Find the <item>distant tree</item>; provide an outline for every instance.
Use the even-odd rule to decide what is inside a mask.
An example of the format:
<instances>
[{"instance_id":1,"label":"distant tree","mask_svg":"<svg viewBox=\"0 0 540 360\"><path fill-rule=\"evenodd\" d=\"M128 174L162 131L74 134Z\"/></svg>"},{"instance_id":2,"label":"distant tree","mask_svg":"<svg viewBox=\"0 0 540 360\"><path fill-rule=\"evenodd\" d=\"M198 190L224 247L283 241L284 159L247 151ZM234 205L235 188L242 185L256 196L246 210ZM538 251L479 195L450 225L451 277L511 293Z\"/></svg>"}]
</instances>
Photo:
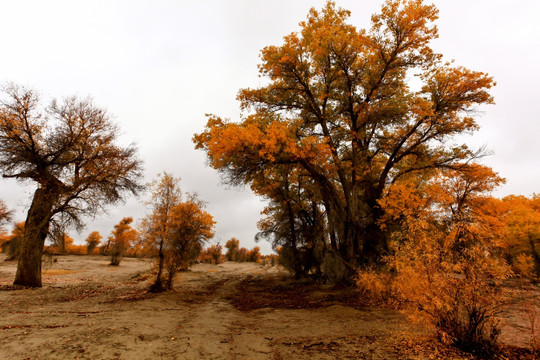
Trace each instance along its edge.
<instances>
[{"instance_id":1,"label":"distant tree","mask_svg":"<svg viewBox=\"0 0 540 360\"><path fill-rule=\"evenodd\" d=\"M240 262L245 262L247 261L247 257L248 251L245 247L240 247L242 248L238 249L237 261Z\"/></svg>"},{"instance_id":2,"label":"distant tree","mask_svg":"<svg viewBox=\"0 0 540 360\"><path fill-rule=\"evenodd\" d=\"M66 98L61 104L54 100L44 111L40 106L37 92L10 84L4 91L5 97L0 103L0 169L5 177L34 182L38 184L25 222L25 232L14 284L33 287L42 287L41 260L43 247L51 223L60 213L69 223L82 226L81 216L94 214L102 210L104 205L117 203L123 199L125 193L136 193L140 190L141 164L132 145L125 147L118 145L119 130L112 122L106 111L95 106L90 99L81 100L74 97Z\"/></svg>"},{"instance_id":3,"label":"distant tree","mask_svg":"<svg viewBox=\"0 0 540 360\"><path fill-rule=\"evenodd\" d=\"M506 229L505 243L510 260L518 270L522 274L529 277L535 281L540 281L540 195L535 195L529 198L524 196L507 196L502 200L508 209L505 217Z\"/></svg>"},{"instance_id":4,"label":"distant tree","mask_svg":"<svg viewBox=\"0 0 540 360\"><path fill-rule=\"evenodd\" d=\"M7 248L9 244L10 236L11 235L4 231L0 231L0 252L5 253Z\"/></svg>"},{"instance_id":5,"label":"distant tree","mask_svg":"<svg viewBox=\"0 0 540 360\"><path fill-rule=\"evenodd\" d=\"M222 246L218 244L210 246L209 251L209 253L213 261L216 265L220 263L221 262L222 252Z\"/></svg>"},{"instance_id":6,"label":"distant tree","mask_svg":"<svg viewBox=\"0 0 540 360\"><path fill-rule=\"evenodd\" d=\"M198 261L205 263L212 264L216 264L216 265L222 262L223 258L222 251L222 246L218 244L214 244L206 248L202 249L198 257Z\"/></svg>"},{"instance_id":7,"label":"distant tree","mask_svg":"<svg viewBox=\"0 0 540 360\"><path fill-rule=\"evenodd\" d=\"M7 254L6 260L13 260L18 258L20 253L21 245L24 238L24 232L25 222L20 222L15 224L11 234L7 236L7 241L2 244L2 251Z\"/></svg>"},{"instance_id":8,"label":"distant tree","mask_svg":"<svg viewBox=\"0 0 540 360\"><path fill-rule=\"evenodd\" d=\"M261 263L261 259L260 248L257 246L252 249L248 251L247 256L247 261L250 262Z\"/></svg>"},{"instance_id":9,"label":"distant tree","mask_svg":"<svg viewBox=\"0 0 540 360\"><path fill-rule=\"evenodd\" d=\"M228 262L229 261L238 261L239 240L233 237L225 243L225 247L227 250L225 256Z\"/></svg>"},{"instance_id":10,"label":"distant tree","mask_svg":"<svg viewBox=\"0 0 540 360\"><path fill-rule=\"evenodd\" d=\"M87 249L87 255L91 255L96 247L101 243L102 236L98 231L94 231L90 233L86 239Z\"/></svg>"},{"instance_id":11,"label":"distant tree","mask_svg":"<svg viewBox=\"0 0 540 360\"><path fill-rule=\"evenodd\" d=\"M156 180L149 184L149 189L151 193L151 199L147 204L151 206L152 212L143 219L140 227L142 231L144 246L151 248L157 249L158 255L158 268L155 282L151 287L151 291L163 291L162 275L165 262L165 253L167 247L171 241L172 233L171 229L173 222L173 208L181 202L182 198L182 193L179 184L180 179L164 172Z\"/></svg>"},{"instance_id":12,"label":"distant tree","mask_svg":"<svg viewBox=\"0 0 540 360\"><path fill-rule=\"evenodd\" d=\"M110 244L109 246L109 250L111 257L111 261L110 265L118 266L121 261L124 254L133 241L135 241L138 235L137 229L132 228L131 223L133 222L133 218L127 217L121 220L118 224L114 226L114 229L109 237Z\"/></svg>"},{"instance_id":13,"label":"distant tree","mask_svg":"<svg viewBox=\"0 0 540 360\"><path fill-rule=\"evenodd\" d=\"M4 202L0 200L0 230L1 228L1 227L11 220L11 218L12 212L9 210Z\"/></svg>"},{"instance_id":14,"label":"distant tree","mask_svg":"<svg viewBox=\"0 0 540 360\"><path fill-rule=\"evenodd\" d=\"M68 249L73 243L74 239L69 236L65 231L65 227L60 225L57 222L52 228L49 234L49 238L51 242L51 247L58 253L62 254L66 254Z\"/></svg>"},{"instance_id":15,"label":"distant tree","mask_svg":"<svg viewBox=\"0 0 540 360\"><path fill-rule=\"evenodd\" d=\"M4 202L0 200L0 246L2 251L9 246L10 237L8 234L4 233L3 228L4 225L11 220L11 213ZM6 245L3 244L8 244Z\"/></svg>"},{"instance_id":16,"label":"distant tree","mask_svg":"<svg viewBox=\"0 0 540 360\"><path fill-rule=\"evenodd\" d=\"M179 270L186 269L192 262L196 260L202 248L203 243L210 239L215 235L213 230L215 222L210 214L204 210L205 204L194 194L190 194L186 201L179 203L171 209L172 223L170 229L170 239L167 243L165 259L168 275L167 288L171 289L174 276Z\"/></svg>"}]
</instances>

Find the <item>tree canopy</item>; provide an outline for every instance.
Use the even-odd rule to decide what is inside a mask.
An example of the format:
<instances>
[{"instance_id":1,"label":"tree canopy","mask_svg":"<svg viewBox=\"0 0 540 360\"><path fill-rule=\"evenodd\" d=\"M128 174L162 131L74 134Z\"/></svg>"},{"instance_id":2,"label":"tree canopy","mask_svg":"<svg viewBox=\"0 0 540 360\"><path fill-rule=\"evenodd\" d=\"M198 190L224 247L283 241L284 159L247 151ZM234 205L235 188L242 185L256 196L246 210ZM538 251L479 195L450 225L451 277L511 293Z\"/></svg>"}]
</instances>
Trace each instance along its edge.
<instances>
[{"instance_id":1,"label":"tree canopy","mask_svg":"<svg viewBox=\"0 0 540 360\"><path fill-rule=\"evenodd\" d=\"M118 137L119 131L105 110L94 105L92 100L69 97L60 102L53 100L48 107L42 109L37 92L17 85L8 85L5 90L0 106L0 170L4 177L34 182L37 186L26 220L25 233L15 283L27 286L41 286L41 251L51 223L61 214L62 221L81 226L83 215L92 215L103 210L105 205L119 203L126 193L136 193L140 190L141 164L134 146L120 146Z\"/></svg>"},{"instance_id":2,"label":"tree canopy","mask_svg":"<svg viewBox=\"0 0 540 360\"><path fill-rule=\"evenodd\" d=\"M238 95L244 115L238 123L210 114L205 131L193 136L196 147L206 151L210 165L222 173L226 181L232 184L248 183L256 193L276 200L272 190L283 185L281 173L295 171L297 194L311 192L310 197L325 214L325 232L330 240L328 250L339 257L348 266L376 263L388 249L388 239L377 224L384 215L379 203L390 186L413 177L429 180L436 169L457 171L481 154L453 141L454 136L477 130L478 126L472 115L476 106L494 102L488 90L495 84L490 76L442 61L442 56L431 49L430 42L438 36L434 22L437 18L437 9L418 0L405 1L389 0L383 6L380 13L373 15L371 29L358 29L347 22L350 13L329 1L321 12L312 8L306 20L300 23L300 31L285 36L282 45L265 47L261 53L260 75L268 80L268 84L259 88L240 90ZM310 212L307 203L296 202L298 213L293 214L298 223L304 212ZM413 76L422 84L418 87L412 87L410 80Z\"/></svg>"}]
</instances>

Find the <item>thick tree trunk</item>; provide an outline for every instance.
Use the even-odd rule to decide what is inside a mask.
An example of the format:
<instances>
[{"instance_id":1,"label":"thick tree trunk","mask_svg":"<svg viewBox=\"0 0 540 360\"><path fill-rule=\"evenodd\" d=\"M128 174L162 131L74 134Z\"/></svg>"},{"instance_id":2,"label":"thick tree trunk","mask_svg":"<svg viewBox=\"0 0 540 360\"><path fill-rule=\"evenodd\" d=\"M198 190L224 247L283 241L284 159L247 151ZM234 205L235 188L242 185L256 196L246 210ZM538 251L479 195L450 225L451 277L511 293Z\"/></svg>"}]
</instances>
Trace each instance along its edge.
<instances>
[{"instance_id":1,"label":"thick tree trunk","mask_svg":"<svg viewBox=\"0 0 540 360\"><path fill-rule=\"evenodd\" d=\"M370 266L379 265L381 264L381 261L384 255L388 253L388 246L385 235L376 223L371 223L366 228L364 244L362 251L361 258L362 264Z\"/></svg>"},{"instance_id":2,"label":"thick tree trunk","mask_svg":"<svg viewBox=\"0 0 540 360\"><path fill-rule=\"evenodd\" d=\"M41 271L43 246L48 233L52 209L56 199L56 195L45 188L38 188L35 193L34 197L25 222L24 237L21 246L16 275L14 281L14 285L20 285L28 287L42 287Z\"/></svg>"},{"instance_id":3,"label":"thick tree trunk","mask_svg":"<svg viewBox=\"0 0 540 360\"><path fill-rule=\"evenodd\" d=\"M372 188L370 188L366 191L369 195L366 201L367 206L370 211L370 216L365 219L364 220L363 228L361 253L359 254L361 265L368 266L377 266L381 265L382 257L388 253L388 245L386 236L378 224L383 215L383 211L379 206L378 201L382 196L382 192Z\"/></svg>"}]
</instances>

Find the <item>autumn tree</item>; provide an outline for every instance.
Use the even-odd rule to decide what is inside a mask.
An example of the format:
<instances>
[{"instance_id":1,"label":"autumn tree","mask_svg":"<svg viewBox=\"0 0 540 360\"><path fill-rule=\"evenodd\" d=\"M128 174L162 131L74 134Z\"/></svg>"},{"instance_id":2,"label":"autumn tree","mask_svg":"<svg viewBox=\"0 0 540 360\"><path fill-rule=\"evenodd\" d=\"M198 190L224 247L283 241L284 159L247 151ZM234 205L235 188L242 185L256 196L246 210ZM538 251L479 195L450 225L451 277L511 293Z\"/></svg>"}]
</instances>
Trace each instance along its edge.
<instances>
[{"instance_id":1,"label":"autumn tree","mask_svg":"<svg viewBox=\"0 0 540 360\"><path fill-rule=\"evenodd\" d=\"M208 250L209 253L213 261L216 265L220 263L221 262L222 252L223 247L218 243L219 244L212 245Z\"/></svg>"},{"instance_id":2,"label":"autumn tree","mask_svg":"<svg viewBox=\"0 0 540 360\"><path fill-rule=\"evenodd\" d=\"M266 171L263 177L255 177L254 182L259 194L264 196L270 201L262 212L263 217L257 224L260 231L256 236L257 241L263 239L270 240L274 249L280 248L280 258L281 264L294 273L297 278L306 275L313 270L318 274L320 274L325 250L327 250L325 234L327 226L324 219L321 199L318 197L318 193L311 180L306 174L290 166L274 167L273 171ZM335 244L335 238L331 236L330 241Z\"/></svg>"},{"instance_id":3,"label":"autumn tree","mask_svg":"<svg viewBox=\"0 0 540 360\"><path fill-rule=\"evenodd\" d=\"M507 206L507 212L505 218L506 229L505 242L509 259L514 265L520 273L531 278L537 282L540 278L540 196L536 194L529 198L524 196L508 196L503 199L503 203Z\"/></svg>"},{"instance_id":4,"label":"autumn tree","mask_svg":"<svg viewBox=\"0 0 540 360\"><path fill-rule=\"evenodd\" d=\"M234 238L229 239L225 244L225 248L227 249L225 256L228 262L229 261L238 261L238 256L239 244L239 240L233 237Z\"/></svg>"},{"instance_id":5,"label":"autumn tree","mask_svg":"<svg viewBox=\"0 0 540 360\"><path fill-rule=\"evenodd\" d=\"M478 129L471 112L477 105L493 103L488 91L495 83L487 74L441 62L441 56L430 48L430 41L437 37L437 29L433 22L437 17L437 9L418 0L401 1L387 0L380 13L373 15L370 30L359 30L346 22L350 12L339 8L330 0L321 11L310 10L307 20L300 23L300 30L285 37L282 45L265 47L261 53L260 73L269 83L257 89L241 89L238 95L244 116L238 124L217 116L209 116L205 131L194 136L196 147L206 151L210 165L221 172L230 184L251 184L253 191L258 191L255 179L284 166L293 167L310 178L326 217L328 239L333 239L328 251L339 256L340 262L349 269L362 265L377 264L388 250L388 238L378 225L385 212L378 204L388 187L402 178L415 173L427 174L436 169L459 169L460 164L472 161L479 153L452 141L455 136ZM414 74L422 85L412 88L407 81Z\"/></svg>"},{"instance_id":6,"label":"autumn tree","mask_svg":"<svg viewBox=\"0 0 540 360\"><path fill-rule=\"evenodd\" d=\"M248 262L261 263L261 259L260 248L257 246L254 247L254 248L248 251L247 256L247 260Z\"/></svg>"},{"instance_id":7,"label":"autumn tree","mask_svg":"<svg viewBox=\"0 0 540 360\"><path fill-rule=\"evenodd\" d=\"M204 210L205 204L200 200L196 194L188 194L187 199L174 206L171 210L171 226L169 230L170 235L166 244L165 257L165 265L168 275L167 288L172 288L172 283L175 275L179 270L186 269L192 262L196 260L202 248L203 244L214 236L213 230L215 222L210 214Z\"/></svg>"},{"instance_id":8,"label":"autumn tree","mask_svg":"<svg viewBox=\"0 0 540 360\"><path fill-rule=\"evenodd\" d=\"M111 261L109 265L118 266L122 259L122 257L126 251L135 240L138 236L138 231L131 226L133 219L132 217L125 217L115 226L109 238L110 243L109 246L109 252L111 256Z\"/></svg>"},{"instance_id":9,"label":"autumn tree","mask_svg":"<svg viewBox=\"0 0 540 360\"><path fill-rule=\"evenodd\" d=\"M65 227L58 223L54 224L54 225L49 233L48 237L51 243L51 247L55 248L55 251L62 254L66 254L68 248L74 243L74 239L69 236L66 232Z\"/></svg>"},{"instance_id":10,"label":"autumn tree","mask_svg":"<svg viewBox=\"0 0 540 360\"><path fill-rule=\"evenodd\" d=\"M8 208L4 202L0 200L0 227L1 227L11 220L11 217L12 213Z\"/></svg>"},{"instance_id":11,"label":"autumn tree","mask_svg":"<svg viewBox=\"0 0 540 360\"><path fill-rule=\"evenodd\" d=\"M238 249L238 256L237 261L240 262L246 262L247 260L248 249L244 247L240 247L242 248Z\"/></svg>"},{"instance_id":12,"label":"autumn tree","mask_svg":"<svg viewBox=\"0 0 540 360\"><path fill-rule=\"evenodd\" d=\"M25 223L25 233L14 284L35 287L41 287L41 255L51 221L61 214L70 223L82 227L82 216L94 214L102 210L105 205L119 203L126 193L137 193L140 189L141 164L133 146L119 146L118 141L119 131L106 111L94 105L91 99L66 98L61 102L54 100L44 110L40 105L38 94L34 91L10 84L5 90L0 107L0 168L4 177L17 179L21 181L33 181L37 186Z\"/></svg>"},{"instance_id":13,"label":"autumn tree","mask_svg":"<svg viewBox=\"0 0 540 360\"><path fill-rule=\"evenodd\" d=\"M93 253L95 248L101 243L102 235L97 231L92 231L88 236L85 241L87 245L87 254L90 255Z\"/></svg>"},{"instance_id":14,"label":"autumn tree","mask_svg":"<svg viewBox=\"0 0 540 360\"><path fill-rule=\"evenodd\" d=\"M174 220L172 209L182 201L182 194L179 185L180 180L165 172L156 178L156 180L149 184L149 189L151 193L151 198L148 203L151 207L152 212L142 220L141 227L146 246L153 248L157 248L158 256L158 268L155 281L151 288L152 291L160 291L163 289L162 276L165 260L165 252L172 235L171 228Z\"/></svg>"},{"instance_id":15,"label":"autumn tree","mask_svg":"<svg viewBox=\"0 0 540 360\"><path fill-rule=\"evenodd\" d=\"M7 254L6 260L11 260L18 259L20 252L21 246L24 238L24 234L25 222L19 222L14 225L11 234L7 237L7 241L2 244L2 251Z\"/></svg>"},{"instance_id":16,"label":"autumn tree","mask_svg":"<svg viewBox=\"0 0 540 360\"><path fill-rule=\"evenodd\" d=\"M383 227L391 232L390 252L385 258L388 272L361 271L358 280L360 289L379 292L383 289L385 298L397 298L414 317L425 320L436 328L439 338L445 342L471 352L493 354L497 337L500 332L496 315L506 298L502 282L511 275L510 268L500 256L505 225L501 216L501 201L488 195L503 180L489 168L473 164L458 169L439 172L427 182L416 179L391 185L380 204L385 211L385 217L381 220ZM392 229L386 227L397 222L400 226Z\"/></svg>"},{"instance_id":17,"label":"autumn tree","mask_svg":"<svg viewBox=\"0 0 540 360\"><path fill-rule=\"evenodd\" d=\"M8 222L11 220L11 211L9 211L6 205L3 201L0 200L0 246L2 249L8 247L8 245L3 245L6 244L10 241L10 236L6 234L3 230L3 226Z\"/></svg>"}]
</instances>

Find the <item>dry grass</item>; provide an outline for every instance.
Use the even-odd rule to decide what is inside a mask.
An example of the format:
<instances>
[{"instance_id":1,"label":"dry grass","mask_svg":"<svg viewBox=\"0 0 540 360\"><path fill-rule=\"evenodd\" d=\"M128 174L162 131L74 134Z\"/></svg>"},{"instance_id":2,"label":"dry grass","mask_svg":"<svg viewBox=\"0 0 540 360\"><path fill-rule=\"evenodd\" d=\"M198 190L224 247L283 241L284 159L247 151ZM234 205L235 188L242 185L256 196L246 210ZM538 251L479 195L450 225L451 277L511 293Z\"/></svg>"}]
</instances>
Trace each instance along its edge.
<instances>
[{"instance_id":1,"label":"dry grass","mask_svg":"<svg viewBox=\"0 0 540 360\"><path fill-rule=\"evenodd\" d=\"M81 272L78 270L58 269L50 269L48 270L44 270L42 273L42 275L47 276L58 276L74 274Z\"/></svg>"}]
</instances>

